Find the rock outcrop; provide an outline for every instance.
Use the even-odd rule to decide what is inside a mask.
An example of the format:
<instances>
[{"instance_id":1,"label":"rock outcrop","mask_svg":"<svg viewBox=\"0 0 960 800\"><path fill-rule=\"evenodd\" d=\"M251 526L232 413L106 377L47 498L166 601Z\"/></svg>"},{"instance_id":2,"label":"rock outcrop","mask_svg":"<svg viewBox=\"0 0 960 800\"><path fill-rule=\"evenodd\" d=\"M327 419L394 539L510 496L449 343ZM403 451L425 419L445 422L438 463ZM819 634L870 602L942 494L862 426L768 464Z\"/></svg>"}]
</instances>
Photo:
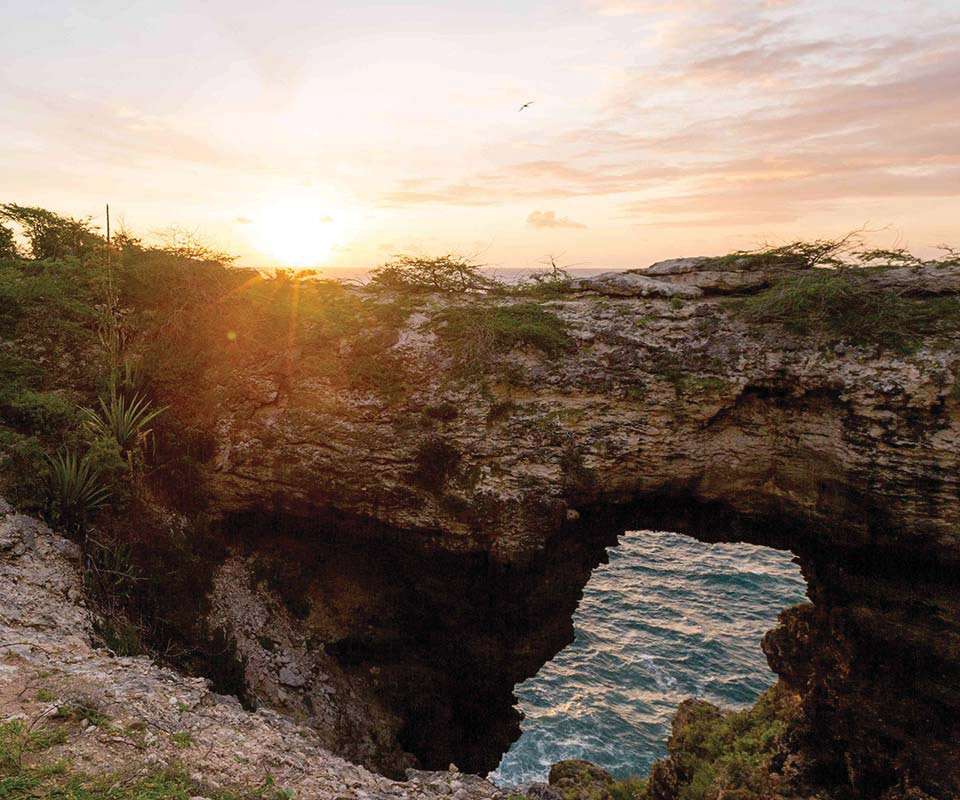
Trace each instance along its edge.
<instances>
[{"instance_id":1,"label":"rock outcrop","mask_svg":"<svg viewBox=\"0 0 960 800\"><path fill-rule=\"evenodd\" d=\"M79 549L30 517L18 515L0 498L0 722L20 721L45 747L24 748L21 766L28 769L48 765L127 783L172 767L186 771L199 789L253 791L256 796L294 796L303 800L430 800L453 797L462 800L504 800L501 790L477 777L449 770L441 773L410 772L398 783L330 754L312 729L265 708L255 713L243 710L236 698L215 694L204 679L186 677L141 657L114 657L106 649L95 649L91 612L84 605L79 569ZM30 783L3 782L16 796L19 785L29 792Z\"/></svg>"},{"instance_id":2,"label":"rock outcrop","mask_svg":"<svg viewBox=\"0 0 960 800\"><path fill-rule=\"evenodd\" d=\"M698 271L696 260L651 268L640 278L693 288L679 304L641 288L620 300L577 294L545 306L568 330L571 347L551 358L521 347L466 370L437 335L438 315L454 306L481 307L489 301L424 298L397 332L370 330L341 348L338 358L360 358L372 342L389 353L391 392L362 391L333 382L317 365L319 355L294 344L213 346L205 378L186 395L166 398L182 416L214 430L213 454L201 467L202 494L237 541L278 537L296 546L293 562L308 565L304 593L308 600L296 635L321 645L347 673L371 676L378 704L401 720L397 740L427 767L490 768L518 729L509 690L570 640L570 616L590 570L624 529L671 529L711 541L744 541L793 550L809 583L810 607L788 613L764 644L773 667L802 698L809 750L822 780L867 797L905 778L937 797L960 793L960 658L960 388L960 344L931 336L906 354L791 333L779 325L750 322L731 312L722 293L759 284L752 270ZM957 270L883 276L918 293L944 291ZM350 596L350 608L331 609L329 597Z\"/></svg>"}]
</instances>

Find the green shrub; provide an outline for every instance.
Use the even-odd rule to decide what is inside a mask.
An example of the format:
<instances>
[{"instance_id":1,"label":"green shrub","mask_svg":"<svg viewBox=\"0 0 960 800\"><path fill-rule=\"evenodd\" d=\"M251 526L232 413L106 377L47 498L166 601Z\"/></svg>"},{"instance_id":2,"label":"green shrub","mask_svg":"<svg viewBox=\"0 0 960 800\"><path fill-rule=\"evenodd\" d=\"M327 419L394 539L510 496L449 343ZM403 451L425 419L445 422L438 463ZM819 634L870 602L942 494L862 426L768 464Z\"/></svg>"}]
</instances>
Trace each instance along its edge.
<instances>
[{"instance_id":1,"label":"green shrub","mask_svg":"<svg viewBox=\"0 0 960 800\"><path fill-rule=\"evenodd\" d=\"M187 731L178 731L171 734L170 738L172 743L179 748L185 748L190 747L193 743L193 738L191 732Z\"/></svg>"},{"instance_id":2,"label":"green shrub","mask_svg":"<svg viewBox=\"0 0 960 800\"><path fill-rule=\"evenodd\" d=\"M102 507L110 497L110 489L103 484L99 471L91 467L87 458L79 458L74 451L66 451L49 458L48 486L49 490L48 510L52 522L71 532L78 532L90 516Z\"/></svg>"},{"instance_id":3,"label":"green shrub","mask_svg":"<svg viewBox=\"0 0 960 800\"><path fill-rule=\"evenodd\" d=\"M452 353L458 366L469 371L486 368L498 355L508 352L516 346L531 346L551 359L572 348L573 342L567 330L567 324L555 314L536 303L517 303L508 305L483 305L455 307L442 311L435 317L433 325L440 340Z\"/></svg>"},{"instance_id":4,"label":"green shrub","mask_svg":"<svg viewBox=\"0 0 960 800\"><path fill-rule=\"evenodd\" d=\"M610 785L609 789L611 800L642 800L648 783L647 779L632 777L615 782Z\"/></svg>"},{"instance_id":5,"label":"green shrub","mask_svg":"<svg viewBox=\"0 0 960 800\"><path fill-rule=\"evenodd\" d=\"M129 463L124 457L119 445L114 436L99 434L89 441L86 456L92 470L98 471L104 482L115 486L129 471Z\"/></svg>"},{"instance_id":6,"label":"green shrub","mask_svg":"<svg viewBox=\"0 0 960 800\"><path fill-rule=\"evenodd\" d=\"M861 240L857 231L838 239L821 239L810 241L799 241L777 246L765 246L751 251L737 251L724 256L708 259L708 264L719 267L734 266L739 269L752 270L779 270L806 269L821 266L849 266L848 257Z\"/></svg>"},{"instance_id":7,"label":"green shrub","mask_svg":"<svg viewBox=\"0 0 960 800\"><path fill-rule=\"evenodd\" d=\"M571 277L568 271L556 263L555 259L551 257L548 262L549 270L534 273L528 276L512 287L504 287L500 290L511 295L535 298L542 301L547 300L562 299L568 295L568 287Z\"/></svg>"},{"instance_id":8,"label":"green shrub","mask_svg":"<svg viewBox=\"0 0 960 800\"><path fill-rule=\"evenodd\" d=\"M457 293L485 291L498 287L498 282L482 274L481 267L462 255L447 254L442 256L430 258L401 255L373 270L370 277L370 286L408 292L428 292Z\"/></svg>"},{"instance_id":9,"label":"green shrub","mask_svg":"<svg viewBox=\"0 0 960 800\"><path fill-rule=\"evenodd\" d=\"M44 433L60 431L74 421L76 415L75 406L56 392L38 392L16 383L0 387L0 421L5 421L19 429Z\"/></svg>"},{"instance_id":10,"label":"green shrub","mask_svg":"<svg viewBox=\"0 0 960 800\"><path fill-rule=\"evenodd\" d=\"M695 703L680 710L685 716L683 725L675 728L669 746L672 761L679 784L678 800L711 800L720 792L727 796L755 800L770 796L775 778L771 777L790 751L791 725L798 712L795 698L779 684L766 691L752 708L734 713L724 713L707 703ZM658 772L655 768L650 779L650 796L657 797L662 787L656 785Z\"/></svg>"},{"instance_id":11,"label":"green shrub","mask_svg":"<svg viewBox=\"0 0 960 800\"><path fill-rule=\"evenodd\" d=\"M100 643L117 656L137 656L148 652L143 643L140 629L119 615L104 616L102 611L93 622L94 632L98 638Z\"/></svg>"},{"instance_id":12,"label":"green shrub","mask_svg":"<svg viewBox=\"0 0 960 800\"><path fill-rule=\"evenodd\" d=\"M0 493L17 508L26 513L35 512L42 512L48 507L48 471L47 454L37 438L0 427Z\"/></svg>"},{"instance_id":13,"label":"green shrub","mask_svg":"<svg viewBox=\"0 0 960 800\"><path fill-rule=\"evenodd\" d=\"M747 317L759 321L779 323L800 334L822 332L834 339L841 339L856 344L873 344L899 352L911 352L924 336L960 328L960 295L914 298L905 296L893 290L877 288L868 284L856 270L821 269L789 276L756 295L737 301L734 308Z\"/></svg>"},{"instance_id":14,"label":"green shrub","mask_svg":"<svg viewBox=\"0 0 960 800\"><path fill-rule=\"evenodd\" d=\"M4 773L17 772L21 769L23 755L27 753L38 753L66 740L63 731L59 727L43 725L29 728L19 720L0 721L0 798L8 797L3 793L4 785L3 780Z\"/></svg>"},{"instance_id":15,"label":"green shrub","mask_svg":"<svg viewBox=\"0 0 960 800\"><path fill-rule=\"evenodd\" d=\"M54 718L60 720L68 720L79 723L86 719L90 724L97 726L103 726L111 721L111 717L102 710L98 702L89 696L82 696L58 706Z\"/></svg>"}]
</instances>

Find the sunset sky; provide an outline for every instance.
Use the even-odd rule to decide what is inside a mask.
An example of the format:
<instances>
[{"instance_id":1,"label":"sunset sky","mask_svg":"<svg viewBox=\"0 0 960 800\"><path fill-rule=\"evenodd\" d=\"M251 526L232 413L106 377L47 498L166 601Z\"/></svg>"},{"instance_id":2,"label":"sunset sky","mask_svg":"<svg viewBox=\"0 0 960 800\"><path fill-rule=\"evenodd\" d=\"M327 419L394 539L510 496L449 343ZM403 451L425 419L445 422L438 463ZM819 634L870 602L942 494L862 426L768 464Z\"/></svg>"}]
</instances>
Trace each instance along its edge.
<instances>
[{"instance_id":1,"label":"sunset sky","mask_svg":"<svg viewBox=\"0 0 960 800\"><path fill-rule=\"evenodd\" d=\"M105 201L132 232L143 235L173 225L186 226L250 264L371 266L398 252L466 252L497 266L527 266L552 253L565 262L594 267L642 266L663 257L720 253L770 240L836 235L867 224L882 244L904 244L924 253L940 242L960 243L960 9L956 0L672 0L509 0L412 2L357 0L351 2L147 0L26 3L0 0L0 200L43 206L74 216L100 215Z\"/></svg>"}]
</instances>

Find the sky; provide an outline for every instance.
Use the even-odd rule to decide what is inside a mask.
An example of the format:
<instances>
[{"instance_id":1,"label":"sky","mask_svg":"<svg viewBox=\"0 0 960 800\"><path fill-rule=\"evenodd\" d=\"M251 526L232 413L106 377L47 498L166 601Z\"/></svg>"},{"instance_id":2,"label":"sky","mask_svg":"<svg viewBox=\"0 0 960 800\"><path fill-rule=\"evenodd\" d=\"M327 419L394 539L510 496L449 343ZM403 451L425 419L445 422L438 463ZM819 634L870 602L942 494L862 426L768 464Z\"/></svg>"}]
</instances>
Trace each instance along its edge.
<instances>
[{"instance_id":1,"label":"sky","mask_svg":"<svg viewBox=\"0 0 960 800\"><path fill-rule=\"evenodd\" d=\"M189 230L250 266L373 266L396 254L464 253L492 266L529 267L552 255L561 263L594 268L644 266L661 258L722 253L801 238L833 237L863 227L874 242L932 254L939 243L960 244L960 6L956 0L542 0L426 1L159 0L0 0L0 201L36 205L102 223L104 203L110 202L113 223L148 239L172 225Z\"/></svg>"}]
</instances>

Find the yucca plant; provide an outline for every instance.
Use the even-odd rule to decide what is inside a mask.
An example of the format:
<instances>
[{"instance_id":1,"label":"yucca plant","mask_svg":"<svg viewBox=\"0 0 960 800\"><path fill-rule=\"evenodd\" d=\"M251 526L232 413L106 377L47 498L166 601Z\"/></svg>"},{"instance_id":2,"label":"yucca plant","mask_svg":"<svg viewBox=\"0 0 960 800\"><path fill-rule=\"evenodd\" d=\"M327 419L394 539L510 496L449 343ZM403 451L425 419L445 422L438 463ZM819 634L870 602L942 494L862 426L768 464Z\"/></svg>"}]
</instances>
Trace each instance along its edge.
<instances>
[{"instance_id":1,"label":"yucca plant","mask_svg":"<svg viewBox=\"0 0 960 800\"><path fill-rule=\"evenodd\" d=\"M99 398L100 412L90 409L82 409L87 427L95 434L110 436L116 440L122 452L128 456L144 442L152 431L144 427L167 408L151 409L151 400L139 394L133 394L129 399L118 393L113 393L107 403L103 397Z\"/></svg>"},{"instance_id":2,"label":"yucca plant","mask_svg":"<svg viewBox=\"0 0 960 800\"><path fill-rule=\"evenodd\" d=\"M99 470L92 465L86 457L80 459L75 452L68 450L48 458L49 509L52 521L72 532L77 532L82 527L88 516L103 506L110 497L110 489L103 484Z\"/></svg>"}]
</instances>

